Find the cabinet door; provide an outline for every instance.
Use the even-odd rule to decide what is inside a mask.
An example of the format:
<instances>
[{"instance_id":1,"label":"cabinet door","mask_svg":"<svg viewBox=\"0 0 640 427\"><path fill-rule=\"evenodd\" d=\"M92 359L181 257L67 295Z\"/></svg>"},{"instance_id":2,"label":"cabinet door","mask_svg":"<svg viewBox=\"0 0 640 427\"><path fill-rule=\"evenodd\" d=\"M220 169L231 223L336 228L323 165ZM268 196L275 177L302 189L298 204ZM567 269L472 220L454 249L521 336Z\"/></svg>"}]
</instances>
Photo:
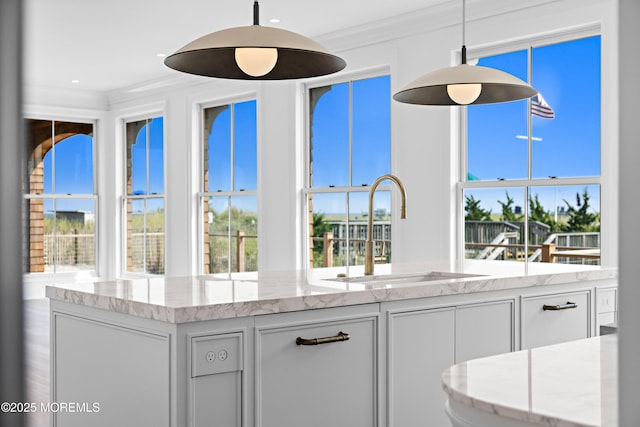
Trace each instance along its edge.
<instances>
[{"instance_id":1,"label":"cabinet door","mask_svg":"<svg viewBox=\"0 0 640 427\"><path fill-rule=\"evenodd\" d=\"M455 343L456 363L468 360L497 354L510 352L515 349L514 340L514 300L508 300L479 304L461 306L456 309Z\"/></svg>"},{"instance_id":2,"label":"cabinet door","mask_svg":"<svg viewBox=\"0 0 640 427\"><path fill-rule=\"evenodd\" d=\"M170 345L168 336L54 312L52 316L53 345L52 350L52 402L74 402L79 411L52 411L53 425L68 427L106 427L117 426L168 427L170 423Z\"/></svg>"},{"instance_id":3,"label":"cabinet door","mask_svg":"<svg viewBox=\"0 0 640 427\"><path fill-rule=\"evenodd\" d=\"M390 427L441 426L450 425L445 412L445 394L442 389L441 373L454 363L454 330L455 308L449 308L390 313L388 337L389 353L389 403L388 414Z\"/></svg>"},{"instance_id":4,"label":"cabinet door","mask_svg":"<svg viewBox=\"0 0 640 427\"><path fill-rule=\"evenodd\" d=\"M586 290L581 292L550 294L546 295L522 298L521 321L522 335L522 349L526 349L579 339L588 338L591 334L591 314L590 291Z\"/></svg>"},{"instance_id":5,"label":"cabinet door","mask_svg":"<svg viewBox=\"0 0 640 427\"><path fill-rule=\"evenodd\" d=\"M377 425L377 347L377 316L365 318L311 323L256 329L256 405L257 427L281 427L294 426L317 427L371 427ZM335 337L341 332L349 335L349 340L331 342L315 345L297 345L297 338L307 339Z\"/></svg>"}]
</instances>

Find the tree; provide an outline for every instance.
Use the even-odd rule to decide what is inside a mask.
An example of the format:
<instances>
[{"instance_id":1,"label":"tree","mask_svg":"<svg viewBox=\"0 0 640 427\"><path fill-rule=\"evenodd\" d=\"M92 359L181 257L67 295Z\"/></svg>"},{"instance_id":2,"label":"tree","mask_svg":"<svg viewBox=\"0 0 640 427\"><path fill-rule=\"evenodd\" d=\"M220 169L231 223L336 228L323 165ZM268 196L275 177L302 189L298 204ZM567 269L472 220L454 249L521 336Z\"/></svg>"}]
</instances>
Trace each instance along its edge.
<instances>
[{"instance_id":1,"label":"tree","mask_svg":"<svg viewBox=\"0 0 640 427\"><path fill-rule=\"evenodd\" d=\"M560 226L555 220L552 214L544 209L539 200L538 194L535 194L535 196L529 196L529 215L530 221L535 221L546 224L550 226L550 231L553 232L560 231Z\"/></svg>"},{"instance_id":2,"label":"tree","mask_svg":"<svg viewBox=\"0 0 640 427\"><path fill-rule=\"evenodd\" d=\"M332 225L325 221L325 215L322 213L316 213L315 211L312 215L312 233L313 237L324 237L324 233L332 231ZM323 263L323 245L317 243L319 242L314 242L313 249L313 253L314 267L322 267ZM334 254L337 249L334 245Z\"/></svg>"},{"instance_id":3,"label":"tree","mask_svg":"<svg viewBox=\"0 0 640 427\"><path fill-rule=\"evenodd\" d=\"M481 201L475 199L473 195L468 195L470 196L465 196L465 220L491 221L491 210L486 210L480 207Z\"/></svg>"},{"instance_id":4,"label":"tree","mask_svg":"<svg viewBox=\"0 0 640 427\"><path fill-rule=\"evenodd\" d=\"M579 193L576 193L576 201L577 209L564 199L564 202L567 206L567 213L569 214L569 218L564 228L564 231L573 232L600 231L599 218L599 214L594 212L590 213L588 211L590 207L588 189L585 187L582 194L582 201Z\"/></svg>"},{"instance_id":5,"label":"tree","mask_svg":"<svg viewBox=\"0 0 640 427\"><path fill-rule=\"evenodd\" d=\"M510 197L507 191L505 191L506 199L507 197L507 202L498 201L502 208L502 216L500 220L510 222L517 222L522 221L524 215L516 215L513 208L514 199Z\"/></svg>"}]
</instances>

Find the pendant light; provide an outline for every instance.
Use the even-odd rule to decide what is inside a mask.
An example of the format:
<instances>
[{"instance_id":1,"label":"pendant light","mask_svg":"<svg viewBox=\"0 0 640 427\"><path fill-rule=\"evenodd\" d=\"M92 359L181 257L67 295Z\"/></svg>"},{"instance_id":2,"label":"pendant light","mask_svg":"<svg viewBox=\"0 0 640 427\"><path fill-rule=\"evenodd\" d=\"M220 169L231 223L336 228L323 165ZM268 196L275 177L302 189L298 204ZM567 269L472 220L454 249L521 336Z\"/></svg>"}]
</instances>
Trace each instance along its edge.
<instances>
[{"instance_id":1,"label":"pendant light","mask_svg":"<svg viewBox=\"0 0 640 427\"><path fill-rule=\"evenodd\" d=\"M247 80L281 80L314 77L334 73L345 68L346 63L343 59L328 52L322 45L300 34L276 28L259 26L259 2L254 0L253 11L253 25L226 29L209 34L193 41L165 59L165 65L181 72L210 77Z\"/></svg>"},{"instance_id":2,"label":"pendant light","mask_svg":"<svg viewBox=\"0 0 640 427\"><path fill-rule=\"evenodd\" d=\"M510 74L493 68L468 65L466 56L465 35L465 0L463 0L462 9L462 61L461 65L440 69L429 73L415 80L393 95L394 100L404 103L424 105L461 105L497 103L529 98L535 95L537 91L525 82Z\"/></svg>"}]
</instances>

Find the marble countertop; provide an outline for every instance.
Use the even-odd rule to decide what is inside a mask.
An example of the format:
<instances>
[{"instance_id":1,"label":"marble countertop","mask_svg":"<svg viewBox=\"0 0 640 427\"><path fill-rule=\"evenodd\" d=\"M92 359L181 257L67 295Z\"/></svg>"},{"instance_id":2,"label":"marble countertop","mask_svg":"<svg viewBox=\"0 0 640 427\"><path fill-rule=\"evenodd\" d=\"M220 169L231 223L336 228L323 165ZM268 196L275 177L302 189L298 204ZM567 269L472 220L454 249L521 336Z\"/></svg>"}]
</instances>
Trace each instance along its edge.
<instances>
[{"instance_id":1,"label":"marble countertop","mask_svg":"<svg viewBox=\"0 0 640 427\"><path fill-rule=\"evenodd\" d=\"M351 267L349 279L336 279L339 269L319 269L308 275L304 272L280 272L240 274L232 279L209 276L177 277L159 277L46 286L46 296L52 299L173 323L179 323L361 304L398 300L490 291L615 278L618 270L612 268L566 265L560 264L465 260L459 263L422 263L397 265L376 265L376 275L436 272L471 275L467 277L444 277L440 280L420 282L410 280L367 282L361 279L362 267Z\"/></svg>"},{"instance_id":2,"label":"marble countertop","mask_svg":"<svg viewBox=\"0 0 640 427\"><path fill-rule=\"evenodd\" d=\"M450 399L473 408L508 419L520 420L528 425L581 427L586 426L612 427L617 426L617 334L603 336L467 361L453 366L443 373L443 386Z\"/></svg>"}]
</instances>

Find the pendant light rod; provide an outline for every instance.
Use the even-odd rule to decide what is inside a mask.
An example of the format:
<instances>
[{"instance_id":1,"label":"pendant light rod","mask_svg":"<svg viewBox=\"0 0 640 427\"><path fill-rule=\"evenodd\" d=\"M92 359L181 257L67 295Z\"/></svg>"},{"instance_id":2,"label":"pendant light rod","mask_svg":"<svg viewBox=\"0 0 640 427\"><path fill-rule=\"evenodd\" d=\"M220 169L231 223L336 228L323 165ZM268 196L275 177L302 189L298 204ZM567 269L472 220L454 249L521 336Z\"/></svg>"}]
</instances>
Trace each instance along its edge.
<instances>
[{"instance_id":1,"label":"pendant light rod","mask_svg":"<svg viewBox=\"0 0 640 427\"><path fill-rule=\"evenodd\" d=\"M253 11L253 25L259 25L259 4L257 0L255 2L254 0Z\"/></svg>"},{"instance_id":2,"label":"pendant light rod","mask_svg":"<svg viewBox=\"0 0 640 427\"><path fill-rule=\"evenodd\" d=\"M466 4L466 0L463 0L462 9L462 43L463 47L466 43L466 21L465 14Z\"/></svg>"}]
</instances>

